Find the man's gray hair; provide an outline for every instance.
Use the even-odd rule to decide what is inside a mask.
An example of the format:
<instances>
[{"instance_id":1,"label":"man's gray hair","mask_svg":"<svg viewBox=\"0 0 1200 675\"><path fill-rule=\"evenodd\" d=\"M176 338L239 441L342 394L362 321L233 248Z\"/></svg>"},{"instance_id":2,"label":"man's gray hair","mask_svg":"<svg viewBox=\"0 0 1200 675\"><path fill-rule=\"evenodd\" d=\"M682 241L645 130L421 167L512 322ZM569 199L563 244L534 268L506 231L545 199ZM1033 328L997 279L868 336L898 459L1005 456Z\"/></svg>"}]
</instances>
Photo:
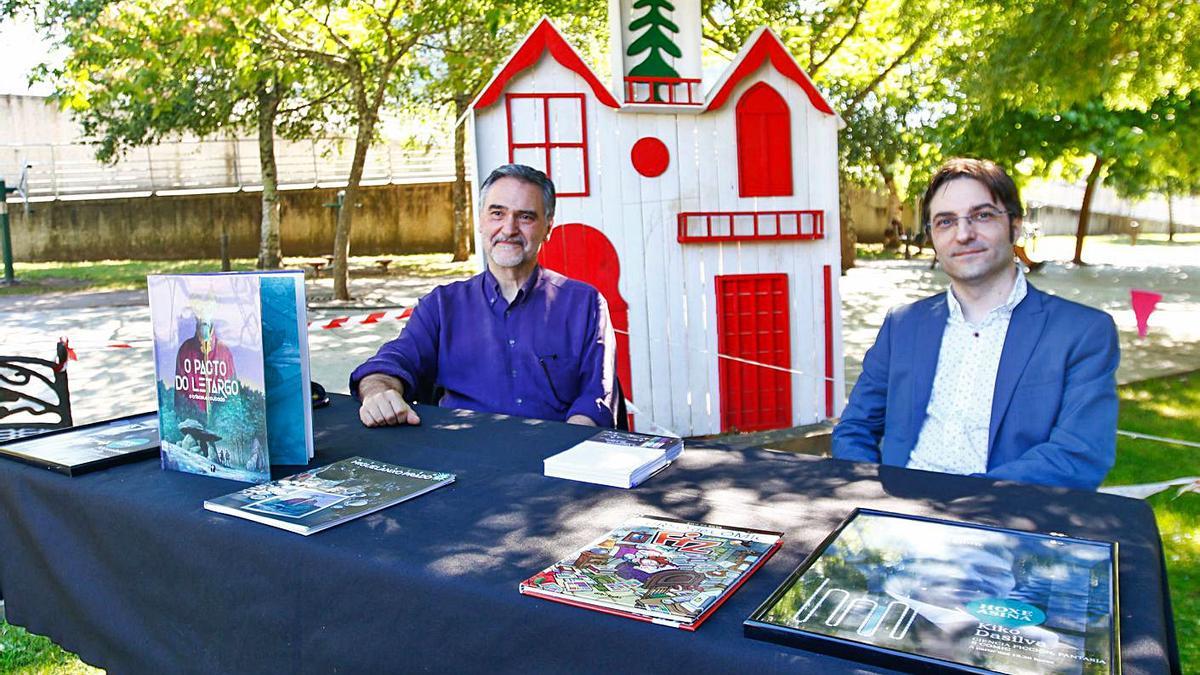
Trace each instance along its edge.
<instances>
[{"instance_id":1,"label":"man's gray hair","mask_svg":"<svg viewBox=\"0 0 1200 675\"><path fill-rule=\"evenodd\" d=\"M513 178L539 187L542 191L544 211L544 215L547 220L552 219L555 213L556 193L554 185L545 173L530 166L519 164L505 164L493 170L480 187L480 200L482 209L487 207L482 202L489 188L497 181L503 178Z\"/></svg>"}]
</instances>

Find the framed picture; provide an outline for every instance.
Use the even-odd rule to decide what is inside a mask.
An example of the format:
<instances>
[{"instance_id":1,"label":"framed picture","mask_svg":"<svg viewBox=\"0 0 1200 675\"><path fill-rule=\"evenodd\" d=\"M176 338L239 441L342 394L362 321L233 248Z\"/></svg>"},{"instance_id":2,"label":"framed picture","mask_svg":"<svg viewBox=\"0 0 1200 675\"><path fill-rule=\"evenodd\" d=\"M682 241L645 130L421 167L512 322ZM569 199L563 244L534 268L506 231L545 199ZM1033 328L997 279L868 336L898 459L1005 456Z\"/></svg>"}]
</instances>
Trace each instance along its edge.
<instances>
[{"instance_id":1,"label":"framed picture","mask_svg":"<svg viewBox=\"0 0 1200 675\"><path fill-rule=\"evenodd\" d=\"M1026 532L857 508L743 624L747 636L880 666L920 672L1101 675L1120 672L1117 590L1117 544Z\"/></svg>"},{"instance_id":2,"label":"framed picture","mask_svg":"<svg viewBox=\"0 0 1200 675\"><path fill-rule=\"evenodd\" d=\"M0 445L0 456L49 469L71 476L118 464L156 456L160 445L157 412L148 412L35 435Z\"/></svg>"}]
</instances>

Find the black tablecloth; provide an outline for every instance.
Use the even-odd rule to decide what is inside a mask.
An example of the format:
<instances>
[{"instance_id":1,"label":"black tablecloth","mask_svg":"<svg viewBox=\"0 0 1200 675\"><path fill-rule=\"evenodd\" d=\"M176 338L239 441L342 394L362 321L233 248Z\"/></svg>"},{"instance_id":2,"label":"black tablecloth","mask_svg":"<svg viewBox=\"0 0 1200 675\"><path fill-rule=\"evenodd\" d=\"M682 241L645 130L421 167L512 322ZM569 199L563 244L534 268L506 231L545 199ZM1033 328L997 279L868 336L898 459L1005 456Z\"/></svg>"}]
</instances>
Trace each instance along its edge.
<instances>
[{"instance_id":1,"label":"black tablecloth","mask_svg":"<svg viewBox=\"0 0 1200 675\"><path fill-rule=\"evenodd\" d=\"M857 506L1119 542L1121 644L1126 674L1178 671L1159 538L1151 510L1142 502L1118 497L808 458L769 451L689 448L678 463L640 487L629 491L543 477L542 459L590 435L584 427L423 407L420 428L363 429L351 399L335 396L331 407L315 412L317 460L321 464L358 454L398 464L458 474L455 485L308 537L203 510L202 501L240 489L244 484L159 469L157 462L143 461L74 478L0 460L0 577L11 622L50 637L86 661L115 672L294 673L448 671L611 672L876 672L858 664L745 638L740 624L834 527ZM517 583L633 515L644 513L786 532L784 547L694 634L519 595Z\"/></svg>"}]
</instances>

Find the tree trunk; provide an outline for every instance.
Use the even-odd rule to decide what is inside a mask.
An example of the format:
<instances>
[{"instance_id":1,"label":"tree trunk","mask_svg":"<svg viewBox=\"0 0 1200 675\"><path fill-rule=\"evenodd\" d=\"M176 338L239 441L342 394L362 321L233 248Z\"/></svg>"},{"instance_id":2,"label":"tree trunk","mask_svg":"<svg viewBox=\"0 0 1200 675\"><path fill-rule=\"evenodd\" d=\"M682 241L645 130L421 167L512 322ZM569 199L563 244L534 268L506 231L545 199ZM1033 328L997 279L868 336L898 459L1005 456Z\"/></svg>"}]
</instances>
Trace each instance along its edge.
<instances>
[{"instance_id":1,"label":"tree trunk","mask_svg":"<svg viewBox=\"0 0 1200 675\"><path fill-rule=\"evenodd\" d=\"M839 205L840 223L841 273L845 274L847 270L855 267L856 251L855 247L856 241L856 234L851 214L850 201L848 190L849 181L844 173L840 173Z\"/></svg>"},{"instance_id":2,"label":"tree trunk","mask_svg":"<svg viewBox=\"0 0 1200 675\"><path fill-rule=\"evenodd\" d=\"M348 260L350 248L351 226L357 200L357 194L364 169L366 156L369 149L377 116L377 108L361 114L355 141L353 158L343 206L338 211L334 247L334 295L337 300L351 300L348 286Z\"/></svg>"},{"instance_id":3,"label":"tree trunk","mask_svg":"<svg viewBox=\"0 0 1200 675\"><path fill-rule=\"evenodd\" d=\"M274 143L274 127L280 99L277 89L266 82L260 82L257 90L258 106L258 140L261 176L263 189L261 197L262 213L260 228L260 243L257 264L257 269L278 269L281 265L280 206L278 192L278 174Z\"/></svg>"},{"instance_id":4,"label":"tree trunk","mask_svg":"<svg viewBox=\"0 0 1200 675\"><path fill-rule=\"evenodd\" d=\"M229 252L229 239L228 224L227 220L222 219L221 231L219 244L221 263L221 271L226 272L231 271L231 262Z\"/></svg>"},{"instance_id":5,"label":"tree trunk","mask_svg":"<svg viewBox=\"0 0 1200 675\"><path fill-rule=\"evenodd\" d=\"M1072 262L1077 265L1085 265L1081 258L1084 239L1088 231L1091 206L1096 189L1100 182L1100 178L1105 160L1101 156L1097 155L1093 166L1088 176L1084 195L1078 219L1075 250Z\"/></svg>"},{"instance_id":6,"label":"tree trunk","mask_svg":"<svg viewBox=\"0 0 1200 675\"><path fill-rule=\"evenodd\" d=\"M1166 195L1168 212L1168 241L1173 243L1176 231L1176 227L1174 218L1173 203L1173 194L1169 191Z\"/></svg>"},{"instance_id":7,"label":"tree trunk","mask_svg":"<svg viewBox=\"0 0 1200 675\"><path fill-rule=\"evenodd\" d=\"M470 255L472 232L471 224L467 211L468 196L466 178L465 155L465 122L454 127L454 146L455 180L453 188L453 210L454 214L453 235L453 262L466 261ZM470 101L468 97L459 95L455 98L454 117L456 121L461 119Z\"/></svg>"},{"instance_id":8,"label":"tree trunk","mask_svg":"<svg viewBox=\"0 0 1200 675\"><path fill-rule=\"evenodd\" d=\"M887 190L887 217L888 227L893 228L895 235L903 240L904 252L904 257L907 261L911 256L909 249L909 239L902 223L902 206L893 170L881 163L875 165L880 174Z\"/></svg>"}]
</instances>

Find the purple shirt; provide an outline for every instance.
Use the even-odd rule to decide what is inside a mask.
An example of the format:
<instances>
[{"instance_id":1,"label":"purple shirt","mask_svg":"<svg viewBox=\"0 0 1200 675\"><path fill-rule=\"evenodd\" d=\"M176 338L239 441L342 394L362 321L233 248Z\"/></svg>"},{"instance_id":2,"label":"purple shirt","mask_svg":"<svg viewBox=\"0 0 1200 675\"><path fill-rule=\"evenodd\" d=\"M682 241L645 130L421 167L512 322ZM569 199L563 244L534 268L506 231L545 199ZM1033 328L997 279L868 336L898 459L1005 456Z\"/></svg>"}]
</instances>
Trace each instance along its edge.
<instances>
[{"instance_id":1,"label":"purple shirt","mask_svg":"<svg viewBox=\"0 0 1200 675\"><path fill-rule=\"evenodd\" d=\"M384 373L405 381L405 396L410 399L438 387L444 390L438 406L561 421L580 413L603 427L615 426L615 342L605 301L594 287L538 266L510 304L501 293L497 279L488 271L464 281L440 286L421 299L399 337L382 345L379 352L352 372L349 389L357 398L359 381L368 374Z\"/></svg>"}]
</instances>

